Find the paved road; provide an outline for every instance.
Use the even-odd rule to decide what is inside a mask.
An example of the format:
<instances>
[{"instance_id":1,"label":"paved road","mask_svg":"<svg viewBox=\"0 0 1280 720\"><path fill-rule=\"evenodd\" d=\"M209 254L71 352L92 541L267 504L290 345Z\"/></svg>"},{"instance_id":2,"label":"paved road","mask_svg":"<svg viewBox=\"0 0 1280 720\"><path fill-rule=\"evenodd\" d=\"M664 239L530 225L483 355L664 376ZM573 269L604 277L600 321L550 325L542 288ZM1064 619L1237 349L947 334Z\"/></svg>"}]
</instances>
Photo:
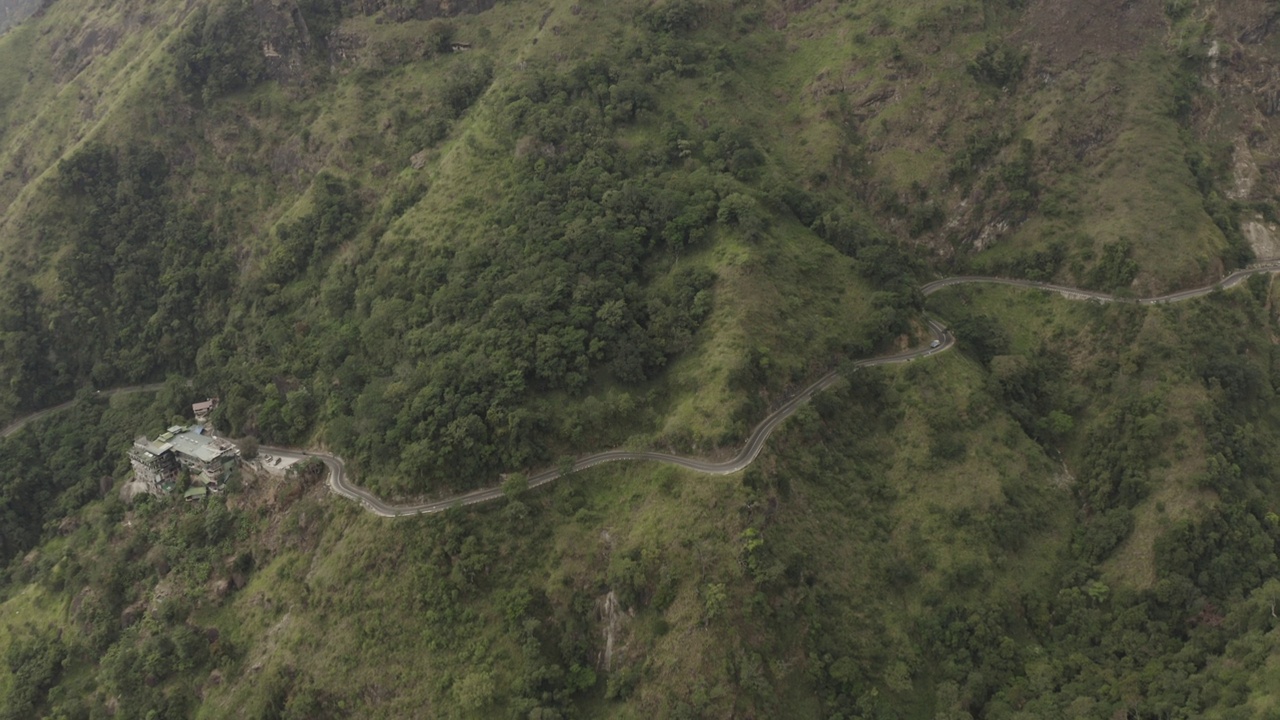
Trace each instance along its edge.
<instances>
[{"instance_id":1,"label":"paved road","mask_svg":"<svg viewBox=\"0 0 1280 720\"><path fill-rule=\"evenodd\" d=\"M27 425L50 415L69 408L74 404L76 400L72 400L30 414L14 421L0 430L0 439L6 438L14 434ZM152 384L123 387L100 392L99 395L107 397L141 392L156 392L164 387L164 383L154 383Z\"/></svg>"},{"instance_id":2,"label":"paved road","mask_svg":"<svg viewBox=\"0 0 1280 720\"><path fill-rule=\"evenodd\" d=\"M780 405L754 428L741 450L733 458L718 462L651 451L610 450L581 457L575 460L571 468L546 470L528 478L528 488L535 488L549 483L562 476L609 462L628 461L651 461L674 465L706 474L725 475L742 471L755 460L774 430L816 394L833 384L839 376L838 371L830 371ZM383 517L394 517L438 513L453 507L472 505L501 498L504 494L501 487L491 487L428 502L398 505L385 502L367 490L350 482L341 459L330 454L287 448L262 446L259 451L289 459L315 458L325 463L328 470L328 486L334 493L360 503L366 510ZM940 322L929 319L927 323L932 334L931 345L898 354L854 362L855 367L867 367L905 362L947 351L955 345L955 338Z\"/></svg>"},{"instance_id":3,"label":"paved road","mask_svg":"<svg viewBox=\"0 0 1280 720\"><path fill-rule=\"evenodd\" d=\"M1225 276L1219 282L1206 286L1162 295L1143 298L1120 296L1102 292L1086 290L1027 280L981 276L954 276L929 283L922 287L923 294L927 296L947 287L966 284L996 284L1050 291L1071 299L1085 299L1106 302L1116 302L1149 305L1170 303L1207 295L1215 291L1234 287L1253 275L1280 272L1280 258L1259 262Z\"/></svg>"},{"instance_id":4,"label":"paved road","mask_svg":"<svg viewBox=\"0 0 1280 720\"><path fill-rule=\"evenodd\" d=\"M546 470L530 477L527 486L534 488L547 484L562 476L608 462L629 461L649 461L670 464L706 474L726 475L741 471L754 461L775 429L815 395L833 384L838 377L838 371L831 371L791 397L762 420L752 431L742 449L731 459L719 462L650 451L611 450L584 456L575 460L571 468ZM327 484L334 493L360 503L368 511L383 517L399 517L442 512L452 507L477 504L504 497L501 487L486 488L433 501L413 504L390 504L349 480L342 459L332 454L280 447L262 446L259 450L273 455L300 460L314 457L324 463L328 472ZM1252 275L1280 272L1280 258L1257 263L1229 275L1213 285L1147 298L1133 298L1033 281L981 276L960 276L942 279L923 286L922 291L926 297L948 287L967 284L995 284L1050 291L1071 299L1151 305L1182 301L1236 286ZM896 354L854 362L854 367L869 367L910 362L950 350L955 344L955 338L941 322L926 318L932 338L929 345ZM0 431L0 437L7 437L29 423L70 406L69 402L24 417ZM163 383L110 390L106 394L110 395L159 390Z\"/></svg>"}]
</instances>

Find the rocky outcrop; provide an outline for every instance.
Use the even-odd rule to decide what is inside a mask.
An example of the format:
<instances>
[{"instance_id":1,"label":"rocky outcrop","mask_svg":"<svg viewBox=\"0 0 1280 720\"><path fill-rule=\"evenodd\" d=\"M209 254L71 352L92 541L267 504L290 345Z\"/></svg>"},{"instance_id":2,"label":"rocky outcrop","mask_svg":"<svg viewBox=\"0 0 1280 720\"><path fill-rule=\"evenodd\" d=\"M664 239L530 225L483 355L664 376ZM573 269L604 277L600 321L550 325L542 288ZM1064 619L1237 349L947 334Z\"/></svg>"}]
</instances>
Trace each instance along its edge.
<instances>
[{"instance_id":1,"label":"rocky outcrop","mask_svg":"<svg viewBox=\"0 0 1280 720\"><path fill-rule=\"evenodd\" d=\"M312 52L314 41L302 12L294 0L254 0L253 10L261 35L262 51L265 63L265 70L268 77L284 84L298 84L306 78L307 56Z\"/></svg>"},{"instance_id":2,"label":"rocky outcrop","mask_svg":"<svg viewBox=\"0 0 1280 720\"><path fill-rule=\"evenodd\" d=\"M350 4L359 14L372 15L381 12L391 19L399 22L414 19L421 20L479 13L490 9L495 6L497 0L355 0Z\"/></svg>"},{"instance_id":3,"label":"rocky outcrop","mask_svg":"<svg viewBox=\"0 0 1280 720\"><path fill-rule=\"evenodd\" d=\"M365 47L367 41L361 34L320 29L318 34L308 23L295 0L253 0L255 15L259 25L267 77L285 84L298 84L307 78L307 57L318 45L327 51L332 66L368 55L367 49L382 54L385 49ZM483 12L495 6L497 0L420 0L407 2L402 0L351 0L342 4L342 16L381 14L383 18L396 22L436 19ZM429 52L422 47L408 47L404 50L412 57L424 57ZM423 39L418 45L429 40Z\"/></svg>"},{"instance_id":4,"label":"rocky outcrop","mask_svg":"<svg viewBox=\"0 0 1280 720\"><path fill-rule=\"evenodd\" d=\"M602 645L597 657L597 667L607 672L615 667L615 656L621 654L626 648L625 639L631 614L623 610L614 591L610 590L606 595L596 600L596 620L601 627Z\"/></svg>"}]
</instances>

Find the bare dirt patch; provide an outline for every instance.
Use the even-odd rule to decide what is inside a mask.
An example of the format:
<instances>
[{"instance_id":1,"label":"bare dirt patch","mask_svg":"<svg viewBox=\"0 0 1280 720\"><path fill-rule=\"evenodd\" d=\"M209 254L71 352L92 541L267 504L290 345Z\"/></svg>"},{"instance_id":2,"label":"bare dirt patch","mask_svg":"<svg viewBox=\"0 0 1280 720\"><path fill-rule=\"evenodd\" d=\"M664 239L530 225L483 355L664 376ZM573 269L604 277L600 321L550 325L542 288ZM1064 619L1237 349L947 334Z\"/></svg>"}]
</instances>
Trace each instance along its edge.
<instances>
[{"instance_id":1,"label":"bare dirt patch","mask_svg":"<svg viewBox=\"0 0 1280 720\"><path fill-rule=\"evenodd\" d=\"M1160 0L1074 0L1068 3L1057 0L1034 0L1028 9L1019 29L1010 37L1015 43L1029 45L1038 61L1054 69L1066 68L1089 56L1106 57L1132 57L1149 42L1160 37L1167 26Z\"/></svg>"},{"instance_id":2,"label":"bare dirt patch","mask_svg":"<svg viewBox=\"0 0 1280 720\"><path fill-rule=\"evenodd\" d=\"M155 494L147 484L143 482L135 480L127 483L122 486L120 490L121 499L127 504L131 504L135 498L141 495L148 494Z\"/></svg>"},{"instance_id":3,"label":"bare dirt patch","mask_svg":"<svg viewBox=\"0 0 1280 720\"><path fill-rule=\"evenodd\" d=\"M123 34L123 30L118 27L102 26L86 26L69 33L60 40L53 43L51 56L55 62L56 79L64 82L74 77L87 68L93 60L111 53L115 49Z\"/></svg>"},{"instance_id":4,"label":"bare dirt patch","mask_svg":"<svg viewBox=\"0 0 1280 720\"><path fill-rule=\"evenodd\" d=\"M1214 44L1221 48L1211 79L1220 97L1220 106L1199 120L1203 134L1230 133L1236 136L1233 142L1232 175L1233 187L1227 192L1234 200L1280 202L1280 94L1280 67L1274 49L1277 35L1280 31L1280 10L1259 0L1241 0L1236 3L1222 3L1215 11ZM1246 233L1256 248L1260 237L1267 235L1260 226Z\"/></svg>"},{"instance_id":5,"label":"bare dirt patch","mask_svg":"<svg viewBox=\"0 0 1280 720\"><path fill-rule=\"evenodd\" d=\"M1248 198L1256 185L1260 180L1260 171L1249 147L1247 138L1238 138L1235 143L1233 150L1232 173L1232 187L1227 190L1227 196L1234 200L1240 200Z\"/></svg>"},{"instance_id":6,"label":"bare dirt patch","mask_svg":"<svg viewBox=\"0 0 1280 720\"><path fill-rule=\"evenodd\" d=\"M1267 224L1259 219L1245 220L1241 225L1242 231L1249 243L1256 257L1261 258L1273 258L1280 257L1280 226L1273 224Z\"/></svg>"}]
</instances>

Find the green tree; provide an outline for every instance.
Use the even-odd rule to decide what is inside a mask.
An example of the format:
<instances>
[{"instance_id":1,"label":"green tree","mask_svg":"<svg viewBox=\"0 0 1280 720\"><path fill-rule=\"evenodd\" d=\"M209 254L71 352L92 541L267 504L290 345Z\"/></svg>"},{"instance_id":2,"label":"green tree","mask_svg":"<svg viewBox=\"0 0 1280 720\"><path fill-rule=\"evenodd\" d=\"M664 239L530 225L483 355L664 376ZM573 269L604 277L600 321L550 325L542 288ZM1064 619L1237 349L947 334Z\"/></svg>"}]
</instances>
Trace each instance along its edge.
<instances>
[{"instance_id":1,"label":"green tree","mask_svg":"<svg viewBox=\"0 0 1280 720\"><path fill-rule=\"evenodd\" d=\"M518 501L528 488L528 478L522 473L516 472L508 475L502 482L502 489L504 496L509 502L514 501Z\"/></svg>"},{"instance_id":2,"label":"green tree","mask_svg":"<svg viewBox=\"0 0 1280 720\"><path fill-rule=\"evenodd\" d=\"M765 226L765 221L756 201L745 193L735 192L725 197L720 201L717 216L718 222L738 228L747 240L755 241L761 237Z\"/></svg>"},{"instance_id":3,"label":"green tree","mask_svg":"<svg viewBox=\"0 0 1280 720\"><path fill-rule=\"evenodd\" d=\"M728 595L726 587L723 583L707 583L702 586L701 592L703 603L703 624L707 625L719 618L727 610L728 600Z\"/></svg>"},{"instance_id":4,"label":"green tree","mask_svg":"<svg viewBox=\"0 0 1280 720\"><path fill-rule=\"evenodd\" d=\"M213 7L200 6L190 17L174 48L177 78L180 86L189 96L206 103L226 93L254 84L264 76L265 66L259 40L259 28L254 19L252 4L246 0L237 0Z\"/></svg>"}]
</instances>

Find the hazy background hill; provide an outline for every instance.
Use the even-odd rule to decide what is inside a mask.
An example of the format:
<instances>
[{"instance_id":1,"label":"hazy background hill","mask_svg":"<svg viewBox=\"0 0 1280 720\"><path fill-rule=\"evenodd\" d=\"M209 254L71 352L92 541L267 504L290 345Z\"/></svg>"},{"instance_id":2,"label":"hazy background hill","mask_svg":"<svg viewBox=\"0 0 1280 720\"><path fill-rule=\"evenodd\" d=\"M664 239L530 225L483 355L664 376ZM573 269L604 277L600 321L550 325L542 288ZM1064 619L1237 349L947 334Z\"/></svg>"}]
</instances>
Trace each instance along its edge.
<instances>
[{"instance_id":1,"label":"hazy background hill","mask_svg":"<svg viewBox=\"0 0 1280 720\"><path fill-rule=\"evenodd\" d=\"M5 0L0 3L0 34L27 18L39 8L40 3L34 0Z\"/></svg>"},{"instance_id":2,"label":"hazy background hill","mask_svg":"<svg viewBox=\"0 0 1280 720\"><path fill-rule=\"evenodd\" d=\"M1257 717L1275 708L1277 544L1275 292L1268 278L1185 305L1154 308L1081 304L1015 289L951 289L924 302L918 285L935 275L986 272L1142 295L1208 283L1255 258L1279 255L1280 8L1273 2L804 1L744 0L422 2L59 0L0 38L0 420L79 395L74 410L0 444L0 550L8 563L0 590L4 717L845 717L850 718ZM185 415L191 401L219 395L218 427L270 443L324 446L344 456L360 482L388 497L440 496L619 444L716 456L735 446L771 405L832 366L913 343L926 310L955 327L963 351L900 367L855 373L789 422L750 471L723 479L642 465L595 469L540 493L519 492L490 507L388 523L327 495L314 471L244 481L208 504L120 503L128 441ZM167 378L164 392L102 401L91 390Z\"/></svg>"}]
</instances>

